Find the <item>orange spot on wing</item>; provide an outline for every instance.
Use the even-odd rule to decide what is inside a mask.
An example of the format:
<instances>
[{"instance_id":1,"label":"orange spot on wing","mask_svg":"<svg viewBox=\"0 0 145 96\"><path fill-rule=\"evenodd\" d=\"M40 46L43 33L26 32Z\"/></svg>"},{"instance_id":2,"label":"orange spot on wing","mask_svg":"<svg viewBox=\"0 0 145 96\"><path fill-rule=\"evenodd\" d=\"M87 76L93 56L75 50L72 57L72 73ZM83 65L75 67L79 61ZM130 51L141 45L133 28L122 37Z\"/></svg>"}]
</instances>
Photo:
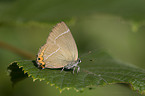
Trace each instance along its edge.
<instances>
[{"instance_id":1,"label":"orange spot on wing","mask_svg":"<svg viewBox=\"0 0 145 96\"><path fill-rule=\"evenodd\" d=\"M42 65L40 65L42 69L46 68Z\"/></svg>"},{"instance_id":2,"label":"orange spot on wing","mask_svg":"<svg viewBox=\"0 0 145 96\"><path fill-rule=\"evenodd\" d=\"M45 65L45 62L43 61L44 59L43 57L44 53L44 52L46 48L44 48L38 57L36 57L40 59L39 60L37 59L37 60L41 65L39 65L43 68L45 67L42 65Z\"/></svg>"}]
</instances>

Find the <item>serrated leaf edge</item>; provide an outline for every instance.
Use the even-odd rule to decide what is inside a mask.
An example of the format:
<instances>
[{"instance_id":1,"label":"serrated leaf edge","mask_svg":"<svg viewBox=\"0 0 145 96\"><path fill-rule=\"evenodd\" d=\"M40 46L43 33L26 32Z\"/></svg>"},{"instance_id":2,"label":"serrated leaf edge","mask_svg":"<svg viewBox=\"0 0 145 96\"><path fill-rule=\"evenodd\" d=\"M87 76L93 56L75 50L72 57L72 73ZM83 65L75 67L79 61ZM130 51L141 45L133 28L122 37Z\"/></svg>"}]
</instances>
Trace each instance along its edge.
<instances>
[{"instance_id":1,"label":"serrated leaf edge","mask_svg":"<svg viewBox=\"0 0 145 96\"><path fill-rule=\"evenodd\" d=\"M24 74L26 74L27 73L29 78L30 76L33 80L33 82L34 82L39 79L39 81L43 81L41 80L45 81L44 77L43 79L39 78L36 78L31 74L23 68L24 67L19 65L19 61L15 61L11 63L10 62L9 66L14 63L16 63L20 69L21 67L23 72L24 70ZM62 89L58 87L55 83L51 83L47 81L46 83L50 85L51 86L55 86L56 89L59 89L59 92L62 93L62 91L67 90L73 89L77 92L84 91L84 88L79 89L72 87L68 87L62 88ZM141 91L140 91L133 86L135 85L131 82L119 82L115 83L117 82L114 82L110 83L106 84L108 83L104 83L104 85L97 85L99 86L103 86L107 85L116 84L122 83L129 84L132 90L137 91L141 94L145 94L145 90ZM91 87L94 88L92 87L96 87L96 85L88 85L90 86L86 86L86 88L89 87L87 88ZM10 73L10 72L9 71L9 73Z\"/></svg>"}]
</instances>

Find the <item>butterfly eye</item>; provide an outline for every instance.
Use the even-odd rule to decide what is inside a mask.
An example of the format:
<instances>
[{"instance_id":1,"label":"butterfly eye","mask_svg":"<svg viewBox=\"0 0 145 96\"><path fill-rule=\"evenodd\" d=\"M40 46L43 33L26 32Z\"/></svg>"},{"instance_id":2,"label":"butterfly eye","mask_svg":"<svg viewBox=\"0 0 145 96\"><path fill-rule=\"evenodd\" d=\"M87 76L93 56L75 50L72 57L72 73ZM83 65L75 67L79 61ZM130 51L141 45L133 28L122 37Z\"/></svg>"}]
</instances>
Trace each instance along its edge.
<instances>
[{"instance_id":1,"label":"butterfly eye","mask_svg":"<svg viewBox=\"0 0 145 96\"><path fill-rule=\"evenodd\" d=\"M39 57L38 60L41 60Z\"/></svg>"},{"instance_id":2,"label":"butterfly eye","mask_svg":"<svg viewBox=\"0 0 145 96\"><path fill-rule=\"evenodd\" d=\"M81 61L82 60L78 59L78 62L81 63Z\"/></svg>"},{"instance_id":3,"label":"butterfly eye","mask_svg":"<svg viewBox=\"0 0 145 96\"><path fill-rule=\"evenodd\" d=\"M78 61L81 63L81 60Z\"/></svg>"}]
</instances>

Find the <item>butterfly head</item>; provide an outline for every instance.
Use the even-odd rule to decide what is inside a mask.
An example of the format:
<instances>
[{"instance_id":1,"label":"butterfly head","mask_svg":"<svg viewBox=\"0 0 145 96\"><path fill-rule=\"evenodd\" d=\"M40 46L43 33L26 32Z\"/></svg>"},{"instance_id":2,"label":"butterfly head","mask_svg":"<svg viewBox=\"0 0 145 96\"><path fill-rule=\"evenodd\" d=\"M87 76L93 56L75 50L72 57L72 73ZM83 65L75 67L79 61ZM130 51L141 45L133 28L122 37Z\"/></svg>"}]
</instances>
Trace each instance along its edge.
<instances>
[{"instance_id":1,"label":"butterfly head","mask_svg":"<svg viewBox=\"0 0 145 96\"><path fill-rule=\"evenodd\" d=\"M77 62L80 63L81 63L81 61L78 57Z\"/></svg>"}]
</instances>

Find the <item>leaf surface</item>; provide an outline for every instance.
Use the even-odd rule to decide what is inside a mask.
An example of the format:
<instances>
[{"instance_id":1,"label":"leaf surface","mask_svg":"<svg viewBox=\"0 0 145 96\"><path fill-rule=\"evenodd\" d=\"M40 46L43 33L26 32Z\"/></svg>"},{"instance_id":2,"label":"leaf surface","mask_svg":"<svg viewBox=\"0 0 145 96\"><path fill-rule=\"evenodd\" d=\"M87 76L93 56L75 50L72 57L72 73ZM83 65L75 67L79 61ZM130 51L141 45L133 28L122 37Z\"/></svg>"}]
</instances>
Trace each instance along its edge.
<instances>
[{"instance_id":1,"label":"leaf surface","mask_svg":"<svg viewBox=\"0 0 145 96\"><path fill-rule=\"evenodd\" d=\"M36 66L37 64L33 61L20 61L12 63L13 64L9 66L19 65L18 66L24 70L24 73L27 73L29 77L32 77L34 81L38 79L41 81L42 80L43 80L47 83L50 83L50 85L55 85L61 91L66 88L74 88L79 91L79 90L83 90L86 87L92 88L93 87L103 85L103 86L108 84L123 83L131 84L133 90L136 90L140 92L138 93L144 93L145 89L145 71L141 69L136 67L122 62L118 60L113 59L112 57L105 52L101 51L96 51L89 53L80 59L83 61L78 65L81 67L81 68L79 73L77 75L76 71L74 75L72 72L72 70L65 70L62 72L61 73L61 69L44 69L42 70L37 68ZM13 69L9 68L7 68L11 70ZM15 70L11 71L12 72Z\"/></svg>"}]
</instances>

